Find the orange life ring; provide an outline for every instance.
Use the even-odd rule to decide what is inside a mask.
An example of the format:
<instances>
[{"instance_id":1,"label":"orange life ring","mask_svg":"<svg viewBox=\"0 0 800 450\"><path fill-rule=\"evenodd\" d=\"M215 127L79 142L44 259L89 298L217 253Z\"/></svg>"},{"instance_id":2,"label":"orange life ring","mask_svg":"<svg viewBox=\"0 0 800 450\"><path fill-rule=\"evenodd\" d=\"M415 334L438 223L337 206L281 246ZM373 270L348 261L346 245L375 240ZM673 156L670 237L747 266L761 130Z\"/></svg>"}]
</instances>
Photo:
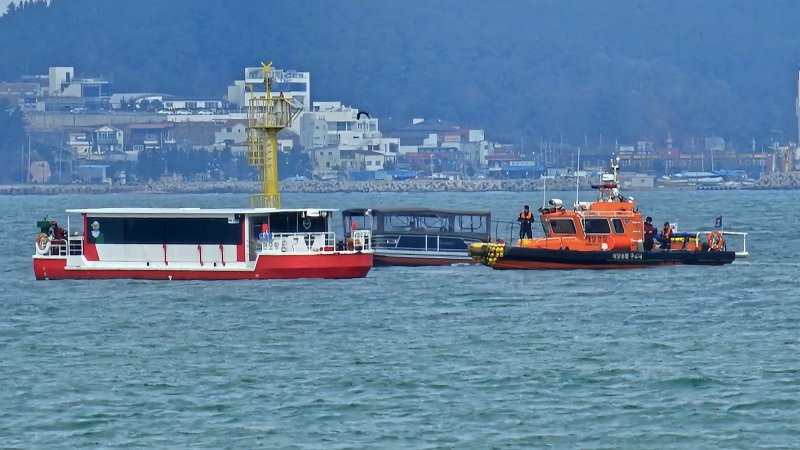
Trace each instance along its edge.
<instances>
[{"instance_id":1,"label":"orange life ring","mask_svg":"<svg viewBox=\"0 0 800 450\"><path fill-rule=\"evenodd\" d=\"M49 235L45 233L41 233L37 235L35 240L36 248L38 254L43 255L48 254L51 247L51 241Z\"/></svg>"},{"instance_id":2,"label":"orange life ring","mask_svg":"<svg viewBox=\"0 0 800 450\"><path fill-rule=\"evenodd\" d=\"M713 250L719 250L723 248L724 244L724 239L723 234L719 231L713 231L708 234L707 242L710 249Z\"/></svg>"}]
</instances>

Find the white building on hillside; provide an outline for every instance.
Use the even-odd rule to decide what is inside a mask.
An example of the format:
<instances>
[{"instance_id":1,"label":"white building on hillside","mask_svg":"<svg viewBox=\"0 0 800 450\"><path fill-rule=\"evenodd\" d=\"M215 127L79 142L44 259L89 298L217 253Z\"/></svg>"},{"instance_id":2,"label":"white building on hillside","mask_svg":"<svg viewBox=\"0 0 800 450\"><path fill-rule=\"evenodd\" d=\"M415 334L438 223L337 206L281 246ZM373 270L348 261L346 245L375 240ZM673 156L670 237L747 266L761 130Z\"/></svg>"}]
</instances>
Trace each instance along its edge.
<instances>
[{"instance_id":1,"label":"white building on hillside","mask_svg":"<svg viewBox=\"0 0 800 450\"><path fill-rule=\"evenodd\" d=\"M50 67L48 74L48 95L55 97L96 98L101 98L109 95L109 81L102 78L88 78L78 79L74 77L74 67Z\"/></svg>"},{"instance_id":2,"label":"white building on hillside","mask_svg":"<svg viewBox=\"0 0 800 450\"><path fill-rule=\"evenodd\" d=\"M215 132L215 144L226 144L230 146L246 146L247 142L247 136L248 120L229 120L220 125Z\"/></svg>"},{"instance_id":3,"label":"white building on hillside","mask_svg":"<svg viewBox=\"0 0 800 450\"><path fill-rule=\"evenodd\" d=\"M369 117L366 113L361 113L355 108L344 105L340 102L313 102L311 111L302 114L300 121L300 135L301 145L307 149L336 145L358 148L368 144L370 140L382 137L378 124L378 119Z\"/></svg>"},{"instance_id":4,"label":"white building on hillside","mask_svg":"<svg viewBox=\"0 0 800 450\"><path fill-rule=\"evenodd\" d=\"M310 72L299 72L295 70L285 70L273 68L271 72L273 77L271 87L273 96L282 95L293 98L303 105L303 111L311 111L311 89ZM229 104L238 108L246 108L253 93L263 96L265 90L263 82L263 72L262 67L245 67L244 72L244 79L234 81L232 85L228 86L227 99ZM289 129L299 134L299 121L295 121Z\"/></svg>"}]
</instances>

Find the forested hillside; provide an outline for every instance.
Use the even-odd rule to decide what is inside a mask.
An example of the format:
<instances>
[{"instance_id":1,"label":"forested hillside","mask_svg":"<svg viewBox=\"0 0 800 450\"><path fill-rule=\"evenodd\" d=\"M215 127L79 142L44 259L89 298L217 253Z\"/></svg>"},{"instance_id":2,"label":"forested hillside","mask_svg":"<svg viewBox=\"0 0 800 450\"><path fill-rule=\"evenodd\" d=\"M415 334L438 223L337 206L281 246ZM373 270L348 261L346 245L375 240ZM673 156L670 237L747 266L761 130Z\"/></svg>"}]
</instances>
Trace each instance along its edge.
<instances>
[{"instance_id":1,"label":"forested hillside","mask_svg":"<svg viewBox=\"0 0 800 450\"><path fill-rule=\"evenodd\" d=\"M50 6L34 2L0 17L0 80L14 80L23 73L44 73L50 65L73 65L79 74L112 76L116 91L163 91L183 95L224 95L227 83L242 76L242 68L270 58L279 67L312 71L314 100L340 100L371 112L374 116L406 119L413 116L436 117L485 128L494 138L567 138L576 142L602 134L607 142L649 137L660 141L669 132L679 139L716 134L746 145L754 137L762 142L773 128L795 137L794 101L800 46L795 23L800 14L800 1L624 1L440 0L433 2L402 0L297 1L193 0L52 0Z\"/></svg>"}]
</instances>

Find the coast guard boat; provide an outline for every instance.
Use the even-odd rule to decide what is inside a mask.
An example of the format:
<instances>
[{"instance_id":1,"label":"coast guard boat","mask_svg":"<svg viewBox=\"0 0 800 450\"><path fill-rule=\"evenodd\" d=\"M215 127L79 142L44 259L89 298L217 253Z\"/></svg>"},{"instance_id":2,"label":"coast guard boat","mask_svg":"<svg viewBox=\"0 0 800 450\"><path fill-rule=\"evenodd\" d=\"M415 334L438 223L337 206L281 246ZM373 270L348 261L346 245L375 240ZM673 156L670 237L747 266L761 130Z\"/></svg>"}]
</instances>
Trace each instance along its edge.
<instances>
[{"instance_id":1,"label":"coast guard boat","mask_svg":"<svg viewBox=\"0 0 800 450\"><path fill-rule=\"evenodd\" d=\"M38 222L41 232L36 238L33 266L36 279L83 279L124 278L164 280L194 279L209 280L295 278L364 278L372 266L371 233L366 229L351 233L362 244L355 250L336 248L337 238L331 226L336 209L287 209L265 208L241 209L149 208L102 208L98 209L67 210L67 226L64 230L54 220Z\"/></svg>"},{"instance_id":2,"label":"coast guard boat","mask_svg":"<svg viewBox=\"0 0 800 450\"><path fill-rule=\"evenodd\" d=\"M496 269L576 269L581 268L598 269L646 267L671 264L720 265L732 263L737 256L747 256L746 245L746 233L724 232L720 230L703 231L672 236L668 249L644 250L644 222L635 201L619 194L618 174L618 159L612 161L612 171L602 175L600 184L594 186L599 192L599 199L593 202L578 202L573 210L564 209L562 200L553 199L548 202L550 206L540 208L540 220L546 237L518 240L514 246L501 242L472 244L469 248L469 255L477 262ZM730 249L727 238L735 235L741 239L741 251Z\"/></svg>"},{"instance_id":3,"label":"coast guard boat","mask_svg":"<svg viewBox=\"0 0 800 450\"><path fill-rule=\"evenodd\" d=\"M370 230L373 240L374 260L375 266L422 266L449 265L461 263L469 264L473 262L466 250L470 244L490 242L491 213L482 211L447 210L410 207L376 209L349 209L342 212L344 232L358 233L364 229Z\"/></svg>"}]
</instances>

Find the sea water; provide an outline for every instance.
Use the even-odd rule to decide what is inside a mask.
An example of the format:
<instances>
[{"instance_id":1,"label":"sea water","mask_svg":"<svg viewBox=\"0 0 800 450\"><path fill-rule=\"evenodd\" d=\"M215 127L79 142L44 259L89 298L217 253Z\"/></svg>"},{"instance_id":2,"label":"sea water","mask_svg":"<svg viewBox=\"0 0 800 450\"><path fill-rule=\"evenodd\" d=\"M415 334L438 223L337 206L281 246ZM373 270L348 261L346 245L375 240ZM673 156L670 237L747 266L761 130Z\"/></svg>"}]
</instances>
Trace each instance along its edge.
<instances>
[{"instance_id":1,"label":"sea water","mask_svg":"<svg viewBox=\"0 0 800 450\"><path fill-rule=\"evenodd\" d=\"M0 315L0 447L7 448L624 448L796 448L800 446L800 330L798 208L796 191L645 191L632 193L655 224L678 221L679 231L713 228L715 217L723 216L725 230L747 231L750 257L722 267L679 266L629 270L497 271L481 266L373 269L366 279L199 282L112 280L84 281L35 281L31 265L37 221L46 214L63 222L65 208L124 206L236 207L247 205L246 195L145 195L0 196L0 240L4 254ZM373 207L402 205L492 210L495 220L514 220L524 204L541 207L542 193L288 194L283 197L285 207ZM552 193L572 205L575 193Z\"/></svg>"}]
</instances>

